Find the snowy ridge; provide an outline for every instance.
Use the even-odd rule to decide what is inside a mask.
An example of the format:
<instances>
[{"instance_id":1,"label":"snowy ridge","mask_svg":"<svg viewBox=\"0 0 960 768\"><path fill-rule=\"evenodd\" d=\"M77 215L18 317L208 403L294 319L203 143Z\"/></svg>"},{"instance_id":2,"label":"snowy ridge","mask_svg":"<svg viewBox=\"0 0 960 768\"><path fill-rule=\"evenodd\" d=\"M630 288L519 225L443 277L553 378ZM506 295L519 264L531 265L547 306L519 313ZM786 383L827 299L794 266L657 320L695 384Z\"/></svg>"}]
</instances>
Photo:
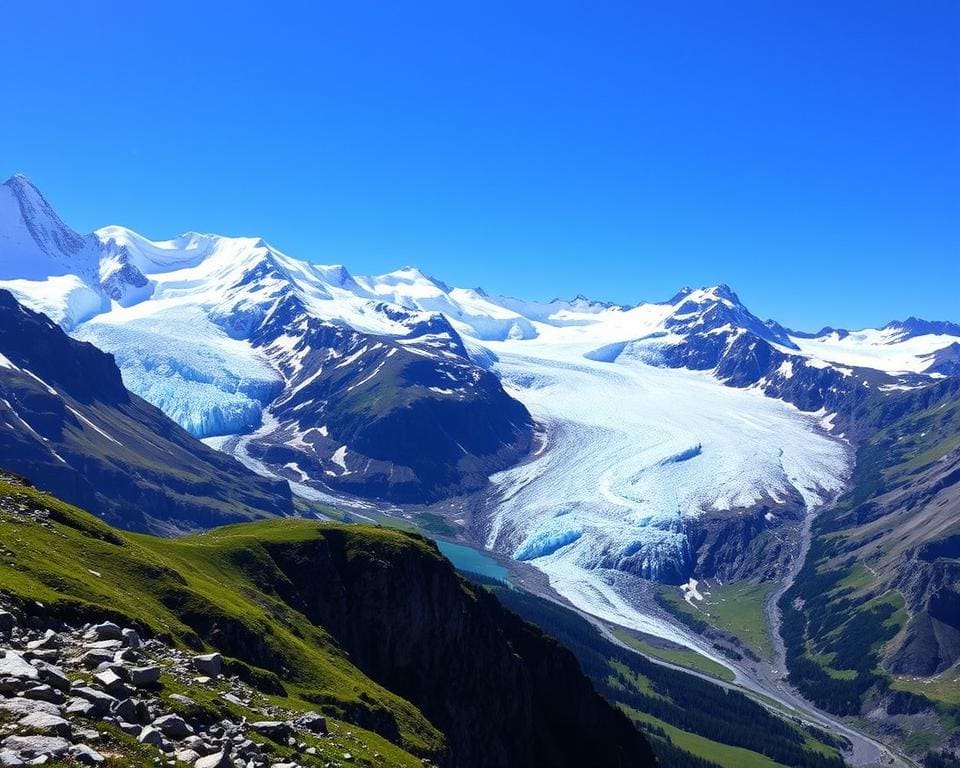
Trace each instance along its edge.
<instances>
[{"instance_id":1,"label":"snowy ridge","mask_svg":"<svg viewBox=\"0 0 960 768\"><path fill-rule=\"evenodd\" d=\"M960 341L960 328L945 328L947 332L912 335L906 334L898 327L888 326L882 329L867 329L851 332L834 331L811 338L792 336L792 340L802 354L814 360L822 360L842 366L868 368L894 374L901 373L923 373L930 367L930 357L936 352Z\"/></svg>"}]
</instances>

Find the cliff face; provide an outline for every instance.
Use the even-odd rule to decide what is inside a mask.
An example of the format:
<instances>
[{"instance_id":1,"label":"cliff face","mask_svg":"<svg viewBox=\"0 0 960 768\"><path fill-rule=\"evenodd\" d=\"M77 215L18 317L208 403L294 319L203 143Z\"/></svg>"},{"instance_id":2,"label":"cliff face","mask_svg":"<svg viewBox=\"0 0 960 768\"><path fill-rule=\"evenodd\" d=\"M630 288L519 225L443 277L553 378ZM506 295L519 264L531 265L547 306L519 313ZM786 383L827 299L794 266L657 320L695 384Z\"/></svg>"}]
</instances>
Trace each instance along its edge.
<instances>
[{"instance_id":1,"label":"cliff face","mask_svg":"<svg viewBox=\"0 0 960 768\"><path fill-rule=\"evenodd\" d=\"M452 757L450 766L653 766L654 756L642 735L595 693L571 653L507 610L488 592L465 584L442 557L408 557L364 540L351 529L327 530L322 541L306 542L298 546L268 547L271 556L290 582L280 585L285 600L330 632L361 670L416 705L446 737Z\"/></svg>"},{"instance_id":2,"label":"cliff face","mask_svg":"<svg viewBox=\"0 0 960 768\"><path fill-rule=\"evenodd\" d=\"M0 601L48 623L65 620L76 626L106 619L137 628L145 638L163 638L167 645L223 653L230 671L264 694L276 697L292 710L317 709L344 731L363 732L369 751L387 755L387 747L405 756L403 762L387 759L357 765L417 765L422 757L444 768L568 767L641 768L655 764L648 742L625 717L596 694L571 653L501 606L493 595L462 580L430 540L387 528L325 524L299 519L278 519L228 526L180 539L129 535L0 471L0 538L6 551L0 561ZM322 765L324 761L304 760L304 766Z\"/></svg>"}]
</instances>

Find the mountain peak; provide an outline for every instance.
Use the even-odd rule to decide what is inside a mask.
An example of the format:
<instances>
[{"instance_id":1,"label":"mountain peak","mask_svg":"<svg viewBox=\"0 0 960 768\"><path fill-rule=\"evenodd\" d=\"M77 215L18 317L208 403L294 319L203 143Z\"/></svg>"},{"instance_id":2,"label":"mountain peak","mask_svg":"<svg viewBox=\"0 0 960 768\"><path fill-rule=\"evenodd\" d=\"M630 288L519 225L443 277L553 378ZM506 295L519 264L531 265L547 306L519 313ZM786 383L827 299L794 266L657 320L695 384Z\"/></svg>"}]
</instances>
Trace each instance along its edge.
<instances>
[{"instance_id":1,"label":"mountain peak","mask_svg":"<svg viewBox=\"0 0 960 768\"><path fill-rule=\"evenodd\" d=\"M16 174L5 181L0 189L0 228L6 237L3 271L6 277L37 278L64 274L66 270L88 272L93 265L79 258L89 241L67 226L56 213L36 186L24 174Z\"/></svg>"},{"instance_id":2,"label":"mountain peak","mask_svg":"<svg viewBox=\"0 0 960 768\"><path fill-rule=\"evenodd\" d=\"M704 289L706 293L714 295L717 299L729 301L734 304L741 304L740 299L730 286L724 283L720 283Z\"/></svg>"},{"instance_id":3,"label":"mountain peak","mask_svg":"<svg viewBox=\"0 0 960 768\"><path fill-rule=\"evenodd\" d=\"M10 176L4 183L4 185L12 188L21 187L26 187L33 190L39 194L39 191L26 175L18 172Z\"/></svg>"},{"instance_id":4,"label":"mountain peak","mask_svg":"<svg viewBox=\"0 0 960 768\"><path fill-rule=\"evenodd\" d=\"M689 300L697 304L720 302L730 306L742 306L742 302L730 286L724 283L719 283L714 285L693 289L689 287L683 287L672 297L666 302L669 304L678 305Z\"/></svg>"},{"instance_id":5,"label":"mountain peak","mask_svg":"<svg viewBox=\"0 0 960 768\"><path fill-rule=\"evenodd\" d=\"M948 321L933 321L911 316L902 321L893 321L883 326L882 330L892 332L896 341L903 341L917 336L932 335L939 335L960 336L960 324Z\"/></svg>"},{"instance_id":6,"label":"mountain peak","mask_svg":"<svg viewBox=\"0 0 960 768\"><path fill-rule=\"evenodd\" d=\"M411 285L427 283L439 289L444 293L448 293L453 289L445 283L423 272L420 268L411 265L407 265L396 270L381 275L374 278L377 282L389 285Z\"/></svg>"}]
</instances>

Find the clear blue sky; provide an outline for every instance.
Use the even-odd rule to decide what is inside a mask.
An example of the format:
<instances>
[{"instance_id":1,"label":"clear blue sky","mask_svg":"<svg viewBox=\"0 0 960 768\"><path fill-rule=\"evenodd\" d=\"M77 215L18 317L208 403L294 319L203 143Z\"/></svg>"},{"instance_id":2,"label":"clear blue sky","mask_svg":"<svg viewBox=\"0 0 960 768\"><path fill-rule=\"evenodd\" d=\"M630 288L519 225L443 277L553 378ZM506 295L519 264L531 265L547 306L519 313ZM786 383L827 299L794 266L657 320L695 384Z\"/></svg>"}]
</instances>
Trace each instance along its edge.
<instances>
[{"instance_id":1,"label":"clear blue sky","mask_svg":"<svg viewBox=\"0 0 960 768\"><path fill-rule=\"evenodd\" d=\"M755 2L421 2L265 3L71 3L9 2L3 10L0 140L0 175L23 171L37 183L68 223L83 231L118 222L158 239L189 230L260 235L291 255L345 264L356 273L382 272L410 262L450 283L535 298L584 294L624 302L666 298L682 285L729 282L756 312L804 329L828 323L856 328L911 314L960 320L960 6L956 0Z\"/></svg>"}]
</instances>

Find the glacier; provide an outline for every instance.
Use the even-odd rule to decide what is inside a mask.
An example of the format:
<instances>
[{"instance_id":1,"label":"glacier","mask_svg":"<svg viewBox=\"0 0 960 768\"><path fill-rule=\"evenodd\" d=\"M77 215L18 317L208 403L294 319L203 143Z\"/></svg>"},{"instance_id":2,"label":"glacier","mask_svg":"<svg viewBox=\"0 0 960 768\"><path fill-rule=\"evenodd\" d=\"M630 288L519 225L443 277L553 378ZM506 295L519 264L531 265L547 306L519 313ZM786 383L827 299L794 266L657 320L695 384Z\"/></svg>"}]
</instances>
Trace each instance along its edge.
<instances>
[{"instance_id":1,"label":"glacier","mask_svg":"<svg viewBox=\"0 0 960 768\"><path fill-rule=\"evenodd\" d=\"M284 382L272 367L244 342L233 339L203 316L199 310L178 307L148 314L138 313L136 309L114 311L90 320L74 332L74 336L113 353L126 387L160 409L197 438L248 432L261 426L263 408L281 392Z\"/></svg>"},{"instance_id":2,"label":"glacier","mask_svg":"<svg viewBox=\"0 0 960 768\"><path fill-rule=\"evenodd\" d=\"M546 574L553 588L584 611L663 636L632 598L642 590L642 580L686 580L692 565L686 526L705 511L739 509L798 496L811 511L842 487L850 468L849 446L823 432L816 417L756 391L726 387L708 373L652 366L638 356L591 359L598 346L596 333L573 327L562 329L541 329L536 340L483 342L497 358L494 367L512 395L525 404L545 431L545 446L527 462L493 475L485 546L528 562Z\"/></svg>"}]
</instances>

